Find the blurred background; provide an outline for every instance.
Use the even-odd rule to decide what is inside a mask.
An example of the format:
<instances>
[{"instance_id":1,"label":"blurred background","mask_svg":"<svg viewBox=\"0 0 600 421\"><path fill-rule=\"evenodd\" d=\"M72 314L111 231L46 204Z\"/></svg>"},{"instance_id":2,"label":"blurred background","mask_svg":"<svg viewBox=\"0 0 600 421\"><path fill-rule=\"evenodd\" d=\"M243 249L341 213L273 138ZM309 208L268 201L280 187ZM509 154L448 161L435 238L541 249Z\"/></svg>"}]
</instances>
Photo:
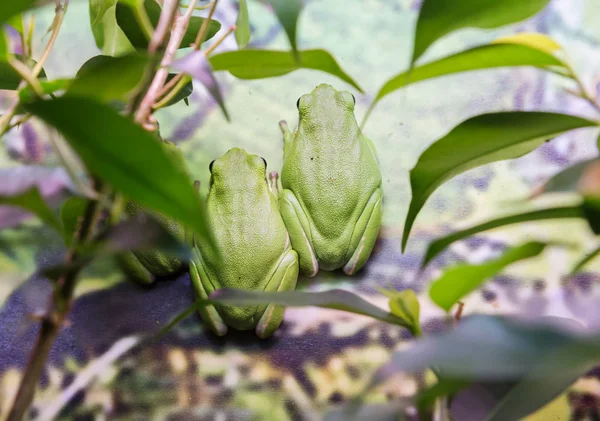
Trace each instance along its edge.
<instances>
[{"instance_id":1,"label":"blurred background","mask_svg":"<svg viewBox=\"0 0 600 421\"><path fill-rule=\"evenodd\" d=\"M190 317L160 341L132 349L135 335L153 331L194 301L188 274L146 290L130 283L108 262L100 261L85 271L68 325L58 338L34 405L36 416L54 405L63 420L318 420L325 409L358 394L373 372L408 336L406 331L361 317L323 309L289 309L283 326L271 340L260 341L251 333L237 333L220 340L203 332L199 317ZM384 307L388 301L377 292L376 287L412 288L420 292L446 265L461 261L476 263L499 254L507 245L526 240L572 240L578 248L554 250L512 267L465 300L465 313L552 315L574 318L592 327L600 327L598 279L599 263L591 263L585 272L567 280L563 277L580 253L595 244L584 221L534 223L484 234L451 246L419 277L416 273L427 243L439 235L496 216L533 206L521 201L536 186L568 164L597 155L596 133L591 129L556 138L529 155L467 172L438 189L418 217L406 253L400 252L400 238L410 198L408 174L421 152L462 120L480 113L512 109L557 111L593 117L585 102L569 97L560 78L525 68L470 72L416 84L386 97L375 109L364 129L378 149L384 183L384 222L378 244L366 268L350 279L338 273L320 273L316 278L299 280L299 288L314 291L336 287L349 289ZM360 122L375 93L386 80L408 67L419 4L417 0L309 0L301 16L299 26L299 48L327 48L366 92L363 96L339 80L317 71L301 70L270 80L244 81L223 73L217 74L231 118L229 124L203 87L197 82L188 107L181 102L157 113L162 136L181 146L191 172L206 192L209 177L208 164L236 145L267 159L269 170L281 170L282 140L278 122L284 118L293 126L297 121L296 100L322 82L350 91L357 97L356 116ZM38 325L27 316L44 310L51 284L37 273L40 268L59 261L64 251L57 235L20 211L0 206L0 420L14 394ZM462 30L437 42L421 60L427 61L516 32L543 32L561 43L578 73L594 93L600 88L600 2L596 0L554 0L543 13L520 25L492 31ZM26 182L38 184L45 196L58 203L74 188L49 148L49 131L32 119L4 137L0 153L0 188ZM69 77L98 52L90 31L87 1L73 1L45 71L50 78ZM578 420L600 406L600 380L591 375L529 420ZM288 43L274 16L259 2L250 2L251 46L287 50ZM374 391L368 399L375 402L413 394L422 378L403 376ZM442 314L421 294L426 331L440 330ZM237 2L221 0L216 13L225 30L237 17ZM36 34L44 34L53 17L52 6L36 11ZM232 36L219 47L221 51L237 48ZM69 388L75 378L84 383L82 388ZM80 373L101 373L90 379Z\"/></svg>"}]
</instances>

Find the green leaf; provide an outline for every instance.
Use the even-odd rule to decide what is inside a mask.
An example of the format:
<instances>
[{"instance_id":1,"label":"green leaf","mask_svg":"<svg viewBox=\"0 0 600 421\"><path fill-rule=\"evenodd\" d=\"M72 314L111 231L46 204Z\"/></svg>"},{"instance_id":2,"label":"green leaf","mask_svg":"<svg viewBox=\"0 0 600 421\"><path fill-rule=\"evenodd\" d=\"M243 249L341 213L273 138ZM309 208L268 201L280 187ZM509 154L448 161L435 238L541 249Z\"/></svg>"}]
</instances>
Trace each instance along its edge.
<instances>
[{"instance_id":1,"label":"green leaf","mask_svg":"<svg viewBox=\"0 0 600 421\"><path fill-rule=\"evenodd\" d=\"M82 217L89 202L87 199L79 196L72 196L63 203L60 213L60 217L63 227L63 233L65 244L69 247L71 246L73 238L78 226L80 218Z\"/></svg>"},{"instance_id":2,"label":"green leaf","mask_svg":"<svg viewBox=\"0 0 600 421\"><path fill-rule=\"evenodd\" d=\"M96 45L101 49L103 54L111 56L117 56L130 53L134 51L134 47L130 43L125 34L117 24L116 15L116 8L117 10L116 0L90 0L90 18L92 31L95 39ZM112 5L106 9L107 4Z\"/></svg>"},{"instance_id":3,"label":"green leaf","mask_svg":"<svg viewBox=\"0 0 600 421\"><path fill-rule=\"evenodd\" d=\"M421 335L420 322L420 305L417 297L414 291L410 289L402 290L404 291L387 290L379 288L379 291L383 294L389 297L389 305L392 314L405 321L410 328L411 332L416 336Z\"/></svg>"},{"instance_id":4,"label":"green leaf","mask_svg":"<svg viewBox=\"0 0 600 421\"><path fill-rule=\"evenodd\" d=\"M8 1L4 1L0 2L0 24L7 22L14 16L34 6L37 0L12 0Z\"/></svg>"},{"instance_id":5,"label":"green leaf","mask_svg":"<svg viewBox=\"0 0 600 421\"><path fill-rule=\"evenodd\" d=\"M595 122L571 115L542 112L500 112L476 116L461 123L440 139L435 142L421 154L417 163L410 173L412 197L404 228L402 247L404 251L413 224L420 210L436 188L451 178L468 170L497 161L520 157L534 150L548 140L565 132L579 128L596 126Z\"/></svg>"},{"instance_id":6,"label":"green leaf","mask_svg":"<svg viewBox=\"0 0 600 421\"><path fill-rule=\"evenodd\" d=\"M20 14L16 15L15 15L7 21L7 24L14 28L15 30L21 34L24 34L24 31L23 16Z\"/></svg>"},{"instance_id":7,"label":"green leaf","mask_svg":"<svg viewBox=\"0 0 600 421\"><path fill-rule=\"evenodd\" d=\"M296 307L313 306L345 311L367 316L385 322L409 328L405 321L386 311L366 301L357 295L347 291L338 289L321 292L302 292L298 291L284 292L266 292L227 288L215 291L209 298L209 303L225 303L244 306L267 304L271 303L283 306Z\"/></svg>"},{"instance_id":8,"label":"green leaf","mask_svg":"<svg viewBox=\"0 0 600 421\"><path fill-rule=\"evenodd\" d=\"M178 60L174 61L171 65L171 67L180 71L186 73L203 84L220 107L227 120L230 120L218 83L214 76L211 66L203 51L198 50L192 52Z\"/></svg>"},{"instance_id":9,"label":"green leaf","mask_svg":"<svg viewBox=\"0 0 600 421\"><path fill-rule=\"evenodd\" d=\"M20 75L11 67L7 61L0 60L0 89L9 90L16 90L18 87L22 79ZM38 78L45 78L46 76L45 72L42 68L42 70L38 76ZM28 60L28 65L31 67L35 66L36 62L33 60ZM22 56L16 55L15 57L20 60L24 60Z\"/></svg>"},{"instance_id":10,"label":"green leaf","mask_svg":"<svg viewBox=\"0 0 600 421\"><path fill-rule=\"evenodd\" d=\"M103 21L105 16L110 9L116 5L116 0L89 0L89 14L91 27L97 47L103 50L104 42L104 34Z\"/></svg>"},{"instance_id":11,"label":"green leaf","mask_svg":"<svg viewBox=\"0 0 600 421\"><path fill-rule=\"evenodd\" d=\"M359 85L347 74L343 71L330 53L324 50L310 50L298 51L300 59L296 61L292 52L286 51L258 50L244 50L234 51L213 55L209 59L214 71L224 70L241 79L260 79L284 75L299 69L310 69L323 71L339 78L356 88L359 92L363 92Z\"/></svg>"},{"instance_id":12,"label":"green leaf","mask_svg":"<svg viewBox=\"0 0 600 421\"><path fill-rule=\"evenodd\" d=\"M0 29L0 61L4 62L8 61L9 54L7 41L6 36L4 31Z\"/></svg>"},{"instance_id":13,"label":"green leaf","mask_svg":"<svg viewBox=\"0 0 600 421\"><path fill-rule=\"evenodd\" d=\"M126 1L118 0L116 7L116 20L118 25L135 48L146 50L148 46L148 40L144 32L138 23L133 9ZM188 28L181 42L181 48L186 48L193 44L205 18L193 16L190 21ZM152 26L156 27L160 18L161 8L154 0L145 0L144 7ZM207 32L206 40L211 38L221 29L221 24L215 20L211 20Z\"/></svg>"},{"instance_id":14,"label":"green leaf","mask_svg":"<svg viewBox=\"0 0 600 421\"><path fill-rule=\"evenodd\" d=\"M36 187L32 187L22 192L8 196L0 196L0 205L16 206L24 209L34 214L44 222L54 228L57 232L62 233L62 228L61 224L53 212L46 203Z\"/></svg>"},{"instance_id":15,"label":"green leaf","mask_svg":"<svg viewBox=\"0 0 600 421\"><path fill-rule=\"evenodd\" d=\"M190 80L183 88L179 90L177 94L166 104L165 104L163 108L177 103L182 100L186 102L186 105L189 105L187 101L189 96L193 93L193 84ZM166 82L168 82L177 75L172 73L168 75Z\"/></svg>"},{"instance_id":16,"label":"green leaf","mask_svg":"<svg viewBox=\"0 0 600 421\"><path fill-rule=\"evenodd\" d=\"M539 12L548 4L550 0L463 0L459 2L452 0L423 0L416 27L414 46L411 64L415 62L433 43L442 37L454 31L465 28L474 28L491 29L518 22L531 17Z\"/></svg>"},{"instance_id":17,"label":"green leaf","mask_svg":"<svg viewBox=\"0 0 600 421\"><path fill-rule=\"evenodd\" d=\"M297 56L297 24L299 16L303 6L302 0L266 0L267 3L271 5L280 23L285 31L294 55Z\"/></svg>"},{"instance_id":18,"label":"green leaf","mask_svg":"<svg viewBox=\"0 0 600 421\"><path fill-rule=\"evenodd\" d=\"M600 235L600 196L590 195L586 195L583 202L582 207L583 212L584 216L587 221L589 226L596 235ZM598 181L594 179L594 183L598 183Z\"/></svg>"},{"instance_id":19,"label":"green leaf","mask_svg":"<svg viewBox=\"0 0 600 421\"><path fill-rule=\"evenodd\" d=\"M459 300L479 287L487 279L496 275L509 265L518 261L537 256L544 250L546 244L538 242L529 242L520 246L508 249L503 255L498 258L479 265L473 265L465 264L456 266L449 269L439 278L433 283L430 289L430 299L445 311L449 311Z\"/></svg>"},{"instance_id":20,"label":"green leaf","mask_svg":"<svg viewBox=\"0 0 600 421\"><path fill-rule=\"evenodd\" d=\"M575 264L572 269L569 275L573 275L577 273L583 269L587 264L597 257L600 253L600 245L593 250L588 253Z\"/></svg>"},{"instance_id":21,"label":"green leaf","mask_svg":"<svg viewBox=\"0 0 600 421\"><path fill-rule=\"evenodd\" d=\"M93 98L101 102L109 102L117 100L127 100L129 95L133 92L143 78L144 73L148 62L146 55L135 52L124 56L114 57L101 55L93 57L84 63L78 72L76 77L68 89L66 94L73 96L83 96Z\"/></svg>"},{"instance_id":22,"label":"green leaf","mask_svg":"<svg viewBox=\"0 0 600 421\"><path fill-rule=\"evenodd\" d=\"M527 212L498 218L451 234L440 238L431 243L428 248L421 266L423 268L440 253L450 245L455 242L479 233L501 227L524 222L538 221L542 220L557 219L584 218L584 215L581 206L573 206L571 207L564 207L544 209Z\"/></svg>"},{"instance_id":23,"label":"green leaf","mask_svg":"<svg viewBox=\"0 0 600 421\"><path fill-rule=\"evenodd\" d=\"M239 10L237 19L236 24L235 36L238 47L240 49L244 48L248 43L250 39L251 35L247 2L247 0L239 0Z\"/></svg>"},{"instance_id":24,"label":"green leaf","mask_svg":"<svg viewBox=\"0 0 600 421\"><path fill-rule=\"evenodd\" d=\"M569 167L561 171L552 177L534 193L534 197L545 193L576 193L579 189L579 185L585 173L596 166L600 166L600 158L595 158L583 161Z\"/></svg>"},{"instance_id":25,"label":"green leaf","mask_svg":"<svg viewBox=\"0 0 600 421\"><path fill-rule=\"evenodd\" d=\"M73 79L55 79L57 80L45 81L40 81L40 85L42 89L45 94L53 94L59 91L65 90L71 83ZM18 91L20 103L26 103L34 100L38 97L30 85L28 85Z\"/></svg>"},{"instance_id":26,"label":"green leaf","mask_svg":"<svg viewBox=\"0 0 600 421\"><path fill-rule=\"evenodd\" d=\"M77 153L90 171L130 198L143 206L171 217L194 229L198 235L206 238L207 232L205 225L203 206L185 170L169 152L166 146L157 138L107 106L86 98L64 96L53 100L35 102L26 106L27 110L59 130Z\"/></svg>"},{"instance_id":27,"label":"green leaf","mask_svg":"<svg viewBox=\"0 0 600 421\"><path fill-rule=\"evenodd\" d=\"M554 51L549 51L554 40L540 34L527 34L535 40L540 39L534 35L544 36L544 41L540 40L536 43L525 44L525 40L518 38L501 38L488 45L480 46L421 65L412 68L393 77L384 84L377 94L364 119L365 122L374 107L381 99L399 89L418 82L461 72L504 67L523 66L530 66L550 71L557 69L568 70L560 59L554 55Z\"/></svg>"}]
</instances>

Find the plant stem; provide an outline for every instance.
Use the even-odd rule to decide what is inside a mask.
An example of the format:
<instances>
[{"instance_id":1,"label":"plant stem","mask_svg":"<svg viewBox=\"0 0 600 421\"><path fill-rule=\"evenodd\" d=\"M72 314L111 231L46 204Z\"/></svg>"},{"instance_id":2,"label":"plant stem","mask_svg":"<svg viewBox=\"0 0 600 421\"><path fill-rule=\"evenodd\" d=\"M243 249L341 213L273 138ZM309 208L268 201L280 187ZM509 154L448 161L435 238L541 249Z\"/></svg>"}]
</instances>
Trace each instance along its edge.
<instances>
[{"instance_id":1,"label":"plant stem","mask_svg":"<svg viewBox=\"0 0 600 421\"><path fill-rule=\"evenodd\" d=\"M39 98L45 94L41 85L37 79L26 65L20 61L12 57L9 57L8 62L11 67L19 74L24 81L26 81L36 94Z\"/></svg>"},{"instance_id":2,"label":"plant stem","mask_svg":"<svg viewBox=\"0 0 600 421\"><path fill-rule=\"evenodd\" d=\"M57 280L48 310L42 320L37 340L31 352L29 360L22 379L14 402L6 421L21 421L30 405L33 399L38 381L42 373L50 350L69 312L78 274L81 268L77 266L73 267L67 267L78 258L77 250L78 246L88 243L94 235L98 224L101 207L99 201L90 201L86 208L83 219L75 235L74 244L67 254L66 258L67 268L61 277Z\"/></svg>"},{"instance_id":3,"label":"plant stem","mask_svg":"<svg viewBox=\"0 0 600 421\"><path fill-rule=\"evenodd\" d=\"M206 37L208 31L208 27L215 11L217 6L218 0L214 0L209 11L208 17L204 20L202 25L199 31L193 46L194 49L198 50L204 41Z\"/></svg>"},{"instance_id":4,"label":"plant stem","mask_svg":"<svg viewBox=\"0 0 600 421\"><path fill-rule=\"evenodd\" d=\"M228 36L236 30L236 26L232 25L222 36L213 43L211 44L209 48L206 49L204 54L208 57L226 38Z\"/></svg>"}]
</instances>

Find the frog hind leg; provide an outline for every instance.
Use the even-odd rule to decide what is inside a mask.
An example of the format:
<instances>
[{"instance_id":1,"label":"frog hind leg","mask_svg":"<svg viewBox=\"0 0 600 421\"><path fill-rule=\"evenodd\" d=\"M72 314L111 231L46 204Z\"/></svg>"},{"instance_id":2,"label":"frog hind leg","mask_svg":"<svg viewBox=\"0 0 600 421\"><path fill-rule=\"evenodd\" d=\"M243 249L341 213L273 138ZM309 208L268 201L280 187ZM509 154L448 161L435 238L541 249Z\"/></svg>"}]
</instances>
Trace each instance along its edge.
<instances>
[{"instance_id":1,"label":"frog hind leg","mask_svg":"<svg viewBox=\"0 0 600 421\"><path fill-rule=\"evenodd\" d=\"M312 247L310 235L308 218L294 194L291 190L283 189L279 199L279 205L281 214L291 239L292 248L298 253L300 273L312 277L316 275L319 267L317 259Z\"/></svg>"},{"instance_id":2,"label":"frog hind leg","mask_svg":"<svg viewBox=\"0 0 600 421\"><path fill-rule=\"evenodd\" d=\"M190 261L190 278L198 299L208 299L208 294L204 286L203 280L209 283L208 276L204 269L198 252L196 248L194 248L192 258ZM198 311L201 317L211 331L218 336L224 336L227 332L227 326L219 314L214 305L207 305L205 306L199 307Z\"/></svg>"},{"instance_id":3,"label":"frog hind leg","mask_svg":"<svg viewBox=\"0 0 600 421\"><path fill-rule=\"evenodd\" d=\"M155 280L155 276L142 264L132 252L127 252L117 255L116 259L119 266L128 279L132 280L140 285L149 286L153 284Z\"/></svg>"},{"instance_id":4,"label":"frog hind leg","mask_svg":"<svg viewBox=\"0 0 600 421\"><path fill-rule=\"evenodd\" d=\"M367 203L363 212L359 218L353 232L348 252L352 254L342 270L348 275L353 275L365 265L370 256L375 244L381 224L382 216L382 193L380 188L377 188Z\"/></svg>"},{"instance_id":5,"label":"frog hind leg","mask_svg":"<svg viewBox=\"0 0 600 421\"><path fill-rule=\"evenodd\" d=\"M288 249L287 253L285 254L268 284L264 290L270 292L274 291L278 292L294 290L296 286L299 270L297 253L293 249ZM283 320L285 309L284 307L269 304L257 324L256 329L256 335L262 339L268 338L273 335L280 325Z\"/></svg>"}]
</instances>

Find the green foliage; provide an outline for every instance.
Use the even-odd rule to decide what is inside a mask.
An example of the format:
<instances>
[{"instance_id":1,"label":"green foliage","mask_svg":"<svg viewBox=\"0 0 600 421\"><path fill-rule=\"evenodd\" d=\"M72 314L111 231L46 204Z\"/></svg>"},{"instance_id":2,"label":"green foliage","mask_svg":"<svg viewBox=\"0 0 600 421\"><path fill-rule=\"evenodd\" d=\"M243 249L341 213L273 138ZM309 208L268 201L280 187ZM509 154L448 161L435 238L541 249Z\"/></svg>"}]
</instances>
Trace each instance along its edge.
<instances>
[{"instance_id":1,"label":"green foliage","mask_svg":"<svg viewBox=\"0 0 600 421\"><path fill-rule=\"evenodd\" d=\"M420 322L420 305L416 293L410 289L399 291L379 289L381 293L389 297L389 306L392 314L405 321L410 328L411 332L417 336L421 335Z\"/></svg>"},{"instance_id":2,"label":"green foliage","mask_svg":"<svg viewBox=\"0 0 600 421\"><path fill-rule=\"evenodd\" d=\"M597 257L600 253L600 246L596 247L596 248L589 252L576 263L573 267L570 273L571 275L575 274L580 271L590 262Z\"/></svg>"},{"instance_id":3,"label":"green foliage","mask_svg":"<svg viewBox=\"0 0 600 421\"><path fill-rule=\"evenodd\" d=\"M62 222L63 230L63 235L66 246L71 246L72 244L73 237L77 229L81 217L83 216L85 209L89 202L87 199L77 196L72 196L63 203L60 212L60 218Z\"/></svg>"},{"instance_id":4,"label":"green foliage","mask_svg":"<svg viewBox=\"0 0 600 421\"><path fill-rule=\"evenodd\" d=\"M0 204L20 207L36 215L45 223L54 228L57 232L62 233L62 227L60 222L57 218L52 210L48 206L36 187L33 187L29 189L15 194L14 195L0 196Z\"/></svg>"},{"instance_id":5,"label":"green foliage","mask_svg":"<svg viewBox=\"0 0 600 421\"><path fill-rule=\"evenodd\" d=\"M83 98L63 97L52 100L35 102L26 106L27 110L59 130L77 153L90 171L109 183L115 188L142 205L179 220L196 231L199 236L205 237L207 232L203 215L204 211L199 198L183 168L171 157L166 153L165 146L154 136L105 105ZM71 123L77 121L77 126Z\"/></svg>"},{"instance_id":6,"label":"green foliage","mask_svg":"<svg viewBox=\"0 0 600 421\"><path fill-rule=\"evenodd\" d=\"M0 3L0 24L9 21L9 19L22 12L25 11L34 6L37 0L12 0L8 1L4 1Z\"/></svg>"},{"instance_id":7,"label":"green foliage","mask_svg":"<svg viewBox=\"0 0 600 421\"><path fill-rule=\"evenodd\" d=\"M595 126L595 122L571 115L541 112L501 112L476 116L461 123L423 152L410 174L412 197L404 228L402 248L405 248L413 224L420 210L432 193L442 184L453 177L470 169L497 161L520 157L534 150L548 140L560 134L574 129Z\"/></svg>"},{"instance_id":8,"label":"green foliage","mask_svg":"<svg viewBox=\"0 0 600 421\"><path fill-rule=\"evenodd\" d=\"M456 266L449 269L438 279L434 281L430 289L430 297L434 303L446 311L448 311L461 299L479 287L483 282L499 273L509 265L521 260L537 256L544 250L546 244L538 242L530 242L520 246L509 249L498 258L482 264L476 265L465 264Z\"/></svg>"},{"instance_id":9,"label":"green foliage","mask_svg":"<svg viewBox=\"0 0 600 421\"><path fill-rule=\"evenodd\" d=\"M248 43L250 39L251 35L248 10L247 0L239 0L239 11L238 16L236 22L236 27L235 36L237 44L240 49L244 48Z\"/></svg>"},{"instance_id":10,"label":"green foliage","mask_svg":"<svg viewBox=\"0 0 600 421\"><path fill-rule=\"evenodd\" d=\"M3 60L0 56L0 89L7 90L16 90L21 82L22 80L21 75L9 64L7 54ZM42 70L38 76L40 78L45 78L46 76L45 72L42 68ZM37 63L33 60L27 60L27 63L31 66L33 66ZM16 55L15 57L19 60L25 60L20 56Z\"/></svg>"},{"instance_id":11,"label":"green foliage","mask_svg":"<svg viewBox=\"0 0 600 421\"><path fill-rule=\"evenodd\" d=\"M421 266L424 267L441 252L453 243L460 240L482 232L505 226L526 222L557 219L562 219L583 218L584 214L581 206L572 206L568 207L562 207L543 209L501 217L451 234L437 239L429 245Z\"/></svg>"},{"instance_id":12,"label":"green foliage","mask_svg":"<svg viewBox=\"0 0 600 421\"><path fill-rule=\"evenodd\" d=\"M420 56L436 41L442 37L454 31L464 28L478 28L491 29L518 22L533 16L540 11L548 4L550 0L530 0L526 1L518 0L463 0L459 2L452 0L424 0L418 18L416 29L413 54L411 64L417 61Z\"/></svg>"},{"instance_id":13,"label":"green foliage","mask_svg":"<svg viewBox=\"0 0 600 421\"><path fill-rule=\"evenodd\" d=\"M301 292L297 291L287 292L265 292L236 289L221 289L214 292L209 298L208 303L214 304L225 303L245 306L267 304L273 303L277 305L294 307L313 306L345 311L371 317L378 320L408 328L412 327L405 320L385 311L350 292L339 289L321 292Z\"/></svg>"},{"instance_id":14,"label":"green foliage","mask_svg":"<svg viewBox=\"0 0 600 421\"><path fill-rule=\"evenodd\" d=\"M149 41L141 25L138 21L133 6L129 2L122 0L118 0L116 6L116 20L119 26L127 38L133 46L138 49L147 49ZM185 48L193 44L200 29L205 19L193 16L191 19L187 30L181 42L181 48ZM160 18L161 8L154 0L145 0L144 5L144 9L152 26L156 27ZM212 38L221 29L221 24L217 21L211 19L205 40Z\"/></svg>"},{"instance_id":15,"label":"green foliage","mask_svg":"<svg viewBox=\"0 0 600 421\"><path fill-rule=\"evenodd\" d=\"M188 81L177 93L168 103L163 106L166 107L173 105L183 100L185 101L193 92L193 85L192 81ZM167 83L177 75L172 73L167 76Z\"/></svg>"},{"instance_id":16,"label":"green foliage","mask_svg":"<svg viewBox=\"0 0 600 421\"><path fill-rule=\"evenodd\" d=\"M241 79L260 79L284 75L299 69L310 69L323 71L339 78L356 88L359 92L363 92L359 85L347 74L342 70L334 58L325 50L316 49L310 50L298 51L299 61L294 58L293 52L283 51L255 50L243 50L227 52L211 56L209 59L214 71L227 70L233 75Z\"/></svg>"},{"instance_id":17,"label":"green foliage","mask_svg":"<svg viewBox=\"0 0 600 421\"><path fill-rule=\"evenodd\" d=\"M297 57L297 27L298 19L303 7L302 0L265 0L273 9L289 40L292 51L297 58L301 60L301 57Z\"/></svg>"},{"instance_id":18,"label":"green foliage","mask_svg":"<svg viewBox=\"0 0 600 421\"><path fill-rule=\"evenodd\" d=\"M97 46L105 55L116 56L132 51L133 47L117 23L116 16L117 0L89 0L89 5L90 23L92 31Z\"/></svg>"}]
</instances>

